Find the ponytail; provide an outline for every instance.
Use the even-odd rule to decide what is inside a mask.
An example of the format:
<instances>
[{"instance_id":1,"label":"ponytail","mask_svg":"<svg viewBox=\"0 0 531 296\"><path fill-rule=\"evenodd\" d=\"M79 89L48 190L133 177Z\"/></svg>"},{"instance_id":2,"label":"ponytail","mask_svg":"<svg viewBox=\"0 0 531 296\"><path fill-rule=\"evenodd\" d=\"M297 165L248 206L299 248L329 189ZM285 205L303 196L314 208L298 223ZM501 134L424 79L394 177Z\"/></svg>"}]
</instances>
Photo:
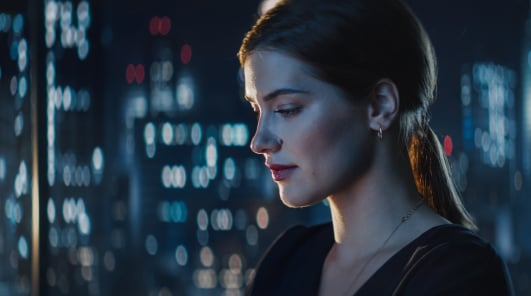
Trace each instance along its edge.
<instances>
[{"instance_id":1,"label":"ponytail","mask_svg":"<svg viewBox=\"0 0 531 296\"><path fill-rule=\"evenodd\" d=\"M279 50L296 57L310 66L318 78L340 88L354 100L366 97L377 81L383 78L391 79L396 85L400 94L399 145L405 158L407 151L418 191L435 212L454 223L461 224L471 229L476 229L474 222L464 207L450 175L449 165L436 134L428 127L428 109L435 99L437 68L434 49L425 30L417 18L403 1L374 1L370 0L354 1L284 0L262 15L243 40L238 56L243 67L247 57L258 48ZM336 53L330 56L331 49Z\"/></svg>"},{"instance_id":2,"label":"ponytail","mask_svg":"<svg viewBox=\"0 0 531 296\"><path fill-rule=\"evenodd\" d=\"M471 216L465 208L457 191L450 173L450 166L435 132L428 126L424 132L419 132L413 133L409 142L409 147L408 152L414 178L418 191L424 198L426 203L437 213L453 223L461 224L470 229L478 230Z\"/></svg>"}]
</instances>

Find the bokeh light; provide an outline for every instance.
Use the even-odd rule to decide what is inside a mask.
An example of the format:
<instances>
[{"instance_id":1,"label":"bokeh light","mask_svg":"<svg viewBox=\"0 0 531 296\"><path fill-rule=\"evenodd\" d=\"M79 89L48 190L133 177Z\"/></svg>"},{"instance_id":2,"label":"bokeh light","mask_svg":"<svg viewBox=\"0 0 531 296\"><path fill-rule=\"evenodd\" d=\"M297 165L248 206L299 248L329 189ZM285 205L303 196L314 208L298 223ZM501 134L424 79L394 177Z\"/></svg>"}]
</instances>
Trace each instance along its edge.
<instances>
[{"instance_id":1,"label":"bokeh light","mask_svg":"<svg viewBox=\"0 0 531 296\"><path fill-rule=\"evenodd\" d=\"M181 47L180 58L181 58L181 62L186 65L190 63L192 58L192 49L190 45L189 44L185 44Z\"/></svg>"},{"instance_id":2,"label":"bokeh light","mask_svg":"<svg viewBox=\"0 0 531 296\"><path fill-rule=\"evenodd\" d=\"M180 245L176 248L175 253L175 258L178 265L182 266L186 266L188 262L188 252L185 246L181 245Z\"/></svg>"},{"instance_id":3,"label":"bokeh light","mask_svg":"<svg viewBox=\"0 0 531 296\"><path fill-rule=\"evenodd\" d=\"M269 223L269 214L266 208L265 207L261 207L257 212L256 216L256 220L257 224L260 229L265 229L268 227Z\"/></svg>"},{"instance_id":4,"label":"bokeh light","mask_svg":"<svg viewBox=\"0 0 531 296\"><path fill-rule=\"evenodd\" d=\"M327 216L319 211L327 206L317 205L306 215L284 215L282 204L274 202L278 193L261 159L248 150L254 122L239 122L241 113L249 111L239 101L235 75L217 72L237 65L237 60L218 43L245 28L244 18L235 18L212 27L213 38L200 38L199 19L213 19L201 4L175 2L169 6L149 7L136 2L148 17L139 17L119 3L99 3L96 8L92 1L46 0L42 12L41 44L33 44L31 20L27 18L27 9L0 11L1 52L6 58L0 62L0 92L5 98L1 109L6 119L0 131L6 136L0 145L0 187L5 194L0 200L5 229L0 235L0 258L5 258L5 278L16 278L16 292L27 296L31 291L31 276L25 274L31 267L34 248L30 224L34 211L32 145L34 118L30 111L34 96L33 66L41 61L44 75L37 94L44 94L38 113L44 125L38 132L44 152L38 157L44 195L39 195L44 223L39 231L46 248L40 255L52 260L42 261L44 294L73 295L106 295L110 286L126 294L140 293L151 296L191 295L243 295L256 263L268 244L290 222L314 223ZM516 72L505 66L487 62L457 66L464 69L455 87L462 97L457 103L463 113L462 135L451 126L441 139L457 186L467 205L482 204L480 213L488 213L488 219L479 215L480 227L502 237L498 240L508 254L518 238L514 232L517 216L498 209L514 206L513 202L526 203L528 168L519 164L522 157L521 125L513 118L526 117L513 113L531 109L523 104L518 90L531 55L524 50L524 68ZM128 277L130 282L114 281L130 272L132 255L141 264L149 276ZM478 181L478 173L490 172L496 182ZM434 110L434 123L447 127L441 114ZM512 265L525 255L525 250L517 248ZM497 188L485 193L480 183ZM42 53L42 59L32 59L32 52ZM266 10L273 1L264 1L261 9ZM28 3L20 2L12 7L25 7ZM272 215L281 219L273 224ZM526 207L515 206L524 213Z\"/></svg>"}]
</instances>

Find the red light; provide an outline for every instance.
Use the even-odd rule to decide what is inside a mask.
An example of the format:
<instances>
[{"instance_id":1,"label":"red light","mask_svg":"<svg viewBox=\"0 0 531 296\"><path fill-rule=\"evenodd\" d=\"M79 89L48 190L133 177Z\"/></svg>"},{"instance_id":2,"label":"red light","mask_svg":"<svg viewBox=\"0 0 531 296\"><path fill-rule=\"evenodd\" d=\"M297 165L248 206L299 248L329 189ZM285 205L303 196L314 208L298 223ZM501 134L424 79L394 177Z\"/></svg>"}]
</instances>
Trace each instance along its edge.
<instances>
[{"instance_id":1,"label":"red light","mask_svg":"<svg viewBox=\"0 0 531 296\"><path fill-rule=\"evenodd\" d=\"M151 35L155 35L159 33L159 30L161 21L158 17L154 17L150 20L150 24L149 28L150 32Z\"/></svg>"},{"instance_id":2,"label":"red light","mask_svg":"<svg viewBox=\"0 0 531 296\"><path fill-rule=\"evenodd\" d=\"M448 135L444 137L444 141L443 144L444 150L446 155L449 156L452 154L453 148L453 142L450 136L449 137Z\"/></svg>"},{"instance_id":3,"label":"red light","mask_svg":"<svg viewBox=\"0 0 531 296\"><path fill-rule=\"evenodd\" d=\"M167 35L169 32L171 28L171 19L165 16L163 17L162 17L159 23L159 27L158 29L159 33L163 35Z\"/></svg>"},{"instance_id":4,"label":"red light","mask_svg":"<svg viewBox=\"0 0 531 296\"><path fill-rule=\"evenodd\" d=\"M126 79L129 84L131 84L135 78L135 69L134 65L130 64L129 64L126 69Z\"/></svg>"},{"instance_id":5,"label":"red light","mask_svg":"<svg viewBox=\"0 0 531 296\"><path fill-rule=\"evenodd\" d=\"M190 46L191 45L185 44L181 49L180 58L181 56L181 61L183 64L187 64L190 63L192 56L192 50Z\"/></svg>"},{"instance_id":6,"label":"red light","mask_svg":"<svg viewBox=\"0 0 531 296\"><path fill-rule=\"evenodd\" d=\"M140 64L136 66L136 81L139 85L140 84L143 82L145 75L144 65Z\"/></svg>"},{"instance_id":7,"label":"red light","mask_svg":"<svg viewBox=\"0 0 531 296\"><path fill-rule=\"evenodd\" d=\"M137 84L141 84L143 81L145 77L145 69L143 65L143 64L134 65L129 63L126 69L126 79L128 83L128 84L132 84L135 80Z\"/></svg>"},{"instance_id":8,"label":"red light","mask_svg":"<svg viewBox=\"0 0 531 296\"><path fill-rule=\"evenodd\" d=\"M165 16L160 18L156 16L150 19L149 28L150 33L152 36L159 35L166 35L170 32L171 28L171 20L169 17Z\"/></svg>"}]
</instances>

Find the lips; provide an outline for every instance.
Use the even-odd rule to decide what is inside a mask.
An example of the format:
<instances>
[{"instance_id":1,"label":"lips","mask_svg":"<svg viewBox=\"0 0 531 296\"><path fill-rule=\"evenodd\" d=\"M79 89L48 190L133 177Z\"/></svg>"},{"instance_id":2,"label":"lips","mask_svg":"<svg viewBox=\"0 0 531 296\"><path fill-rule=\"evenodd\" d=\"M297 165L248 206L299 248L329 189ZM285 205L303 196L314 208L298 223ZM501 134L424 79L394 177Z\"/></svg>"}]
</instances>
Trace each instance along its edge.
<instances>
[{"instance_id":1,"label":"lips","mask_svg":"<svg viewBox=\"0 0 531 296\"><path fill-rule=\"evenodd\" d=\"M292 165L271 164L266 164L266 165L271 171L273 180L276 181L282 181L286 179L292 174L294 170L298 166Z\"/></svg>"}]
</instances>

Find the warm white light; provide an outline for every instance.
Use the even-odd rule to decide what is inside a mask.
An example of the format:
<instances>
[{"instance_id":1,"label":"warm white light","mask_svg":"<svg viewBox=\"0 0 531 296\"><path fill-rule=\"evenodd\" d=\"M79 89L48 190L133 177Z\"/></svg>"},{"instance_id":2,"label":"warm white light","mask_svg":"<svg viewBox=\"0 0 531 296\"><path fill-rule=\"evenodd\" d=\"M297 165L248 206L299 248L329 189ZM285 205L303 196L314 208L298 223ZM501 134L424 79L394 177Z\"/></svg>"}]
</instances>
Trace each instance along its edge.
<instances>
[{"instance_id":1,"label":"warm white light","mask_svg":"<svg viewBox=\"0 0 531 296\"><path fill-rule=\"evenodd\" d=\"M210 268L206 269L199 269L195 270L193 276L194 284L197 288L204 289L212 289L216 287L217 283L217 278L216 271Z\"/></svg>"},{"instance_id":2,"label":"warm white light","mask_svg":"<svg viewBox=\"0 0 531 296\"><path fill-rule=\"evenodd\" d=\"M146 145L153 145L155 142L155 125L152 123L150 122L146 124L144 130L144 137Z\"/></svg>"},{"instance_id":3,"label":"warm white light","mask_svg":"<svg viewBox=\"0 0 531 296\"><path fill-rule=\"evenodd\" d=\"M214 256L212 251L211 248L207 247L203 247L200 252L200 258L202 265L206 267L210 267L213 265L214 261Z\"/></svg>"},{"instance_id":4,"label":"warm white light","mask_svg":"<svg viewBox=\"0 0 531 296\"><path fill-rule=\"evenodd\" d=\"M258 210L258 211L256 215L256 220L258 227L262 229L266 229L268 227L269 223L269 214L266 208L262 207Z\"/></svg>"},{"instance_id":5,"label":"warm white light","mask_svg":"<svg viewBox=\"0 0 531 296\"><path fill-rule=\"evenodd\" d=\"M180 79L177 84L177 91L176 89L177 97L177 104L181 110L190 110L194 106L195 102L195 94L192 77L185 76Z\"/></svg>"},{"instance_id":6,"label":"warm white light","mask_svg":"<svg viewBox=\"0 0 531 296\"><path fill-rule=\"evenodd\" d=\"M167 165L165 165L162 170L161 179L162 179L162 183L165 188L170 188L171 182L171 170L169 166Z\"/></svg>"},{"instance_id":7,"label":"warm white light","mask_svg":"<svg viewBox=\"0 0 531 296\"><path fill-rule=\"evenodd\" d=\"M172 144L173 138L174 136L173 129L172 125L168 122L167 122L163 124L162 131L162 139L164 143L164 144L168 145Z\"/></svg>"},{"instance_id":8,"label":"warm white light","mask_svg":"<svg viewBox=\"0 0 531 296\"><path fill-rule=\"evenodd\" d=\"M56 1L49 1L46 3L45 12L45 17L46 25L49 26L53 25L53 23L57 21L58 17L58 6Z\"/></svg>"},{"instance_id":9,"label":"warm white light","mask_svg":"<svg viewBox=\"0 0 531 296\"><path fill-rule=\"evenodd\" d=\"M221 230L230 230L232 227L233 223L233 219L232 212L228 209L222 209L217 211L217 213L215 221L218 229Z\"/></svg>"},{"instance_id":10,"label":"warm white light","mask_svg":"<svg viewBox=\"0 0 531 296\"><path fill-rule=\"evenodd\" d=\"M205 210L203 209L202 209L198 212L197 217L197 223L200 230L207 230L208 224L208 216Z\"/></svg>"},{"instance_id":11,"label":"warm white light","mask_svg":"<svg viewBox=\"0 0 531 296\"><path fill-rule=\"evenodd\" d=\"M260 14L264 14L265 13L276 5L279 1L280 0L263 0L259 7L259 12Z\"/></svg>"},{"instance_id":12,"label":"warm white light","mask_svg":"<svg viewBox=\"0 0 531 296\"><path fill-rule=\"evenodd\" d=\"M94 251L89 247L80 247L78 251L79 264L80 262L82 266L93 266L95 262L95 260Z\"/></svg>"},{"instance_id":13,"label":"warm white light","mask_svg":"<svg viewBox=\"0 0 531 296\"><path fill-rule=\"evenodd\" d=\"M72 92L70 87L68 86L66 86L64 90L63 97L63 107L65 111L67 111L71 109L72 99Z\"/></svg>"},{"instance_id":14,"label":"warm white light","mask_svg":"<svg viewBox=\"0 0 531 296\"><path fill-rule=\"evenodd\" d=\"M206 150L206 156L207 166L212 167L216 166L217 161L218 157L217 149L215 139L211 137L212 138L209 138L207 142L208 142Z\"/></svg>"}]
</instances>

